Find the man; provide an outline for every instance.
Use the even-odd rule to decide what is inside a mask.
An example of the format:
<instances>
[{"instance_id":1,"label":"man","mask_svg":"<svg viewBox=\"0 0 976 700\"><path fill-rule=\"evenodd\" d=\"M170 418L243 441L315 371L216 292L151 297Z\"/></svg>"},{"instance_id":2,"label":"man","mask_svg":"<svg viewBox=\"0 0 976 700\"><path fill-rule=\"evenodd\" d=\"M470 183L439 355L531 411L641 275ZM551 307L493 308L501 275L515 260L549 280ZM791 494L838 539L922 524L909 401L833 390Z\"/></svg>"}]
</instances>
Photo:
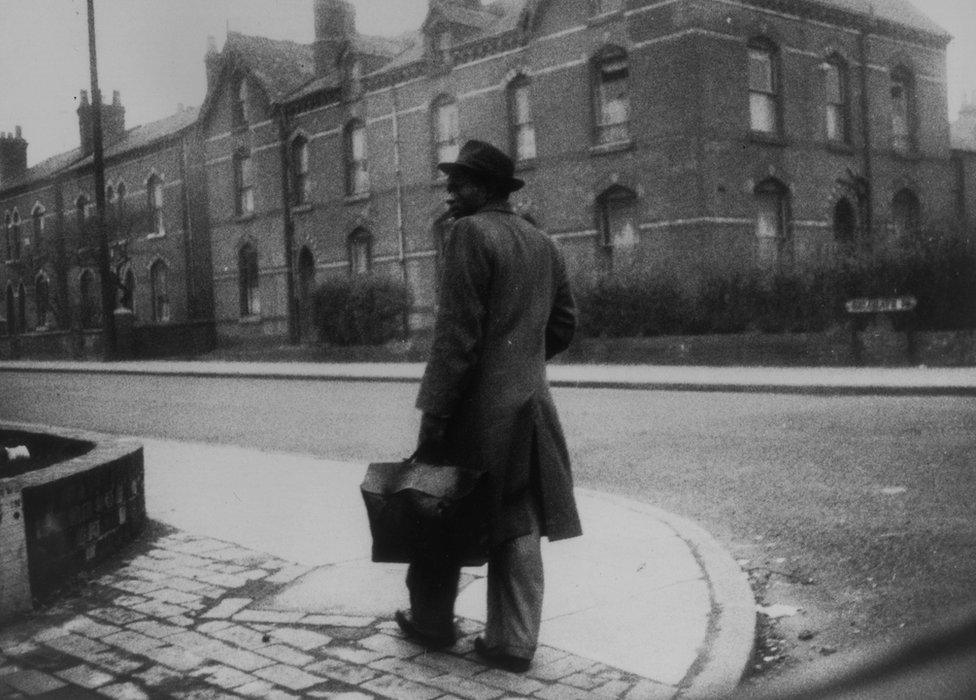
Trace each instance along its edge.
<instances>
[{"instance_id":1,"label":"man","mask_svg":"<svg viewBox=\"0 0 976 700\"><path fill-rule=\"evenodd\" d=\"M576 314L562 257L550 238L514 212L507 198L525 183L514 177L513 161L497 148L478 140L463 145L455 162L437 165L447 176L448 207L455 220L445 248L442 284L431 352L416 404L423 413L416 455L424 461L447 462L488 472L490 484L487 620L484 635L475 642L475 650L492 666L518 672L527 670L538 641L544 581L539 537L546 535L550 541L582 534L574 497L568 452L545 374L545 361L568 346L575 330ZM454 608L460 573L459 563L444 552L434 552L410 564L407 577L411 610L397 612L396 620L405 633L429 647L451 646L455 641Z\"/></svg>"}]
</instances>

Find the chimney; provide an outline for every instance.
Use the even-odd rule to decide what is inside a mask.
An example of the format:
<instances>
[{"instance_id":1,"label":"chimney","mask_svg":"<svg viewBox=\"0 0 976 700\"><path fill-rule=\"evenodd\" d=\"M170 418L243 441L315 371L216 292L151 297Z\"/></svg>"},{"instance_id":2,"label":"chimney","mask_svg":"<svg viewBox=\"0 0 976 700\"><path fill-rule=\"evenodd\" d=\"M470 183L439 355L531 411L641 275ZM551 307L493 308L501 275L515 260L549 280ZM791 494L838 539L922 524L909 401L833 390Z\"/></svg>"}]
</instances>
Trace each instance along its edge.
<instances>
[{"instance_id":1,"label":"chimney","mask_svg":"<svg viewBox=\"0 0 976 700\"><path fill-rule=\"evenodd\" d=\"M207 35L207 50L205 56L205 68L208 94L212 90L219 74L221 60L221 56L218 51L216 38L212 35Z\"/></svg>"},{"instance_id":2,"label":"chimney","mask_svg":"<svg viewBox=\"0 0 976 700\"><path fill-rule=\"evenodd\" d=\"M339 57L346 46L355 36L355 8L346 0L315 0L314 6L315 36L313 48L316 75L325 75L336 68Z\"/></svg>"},{"instance_id":3,"label":"chimney","mask_svg":"<svg viewBox=\"0 0 976 700\"><path fill-rule=\"evenodd\" d=\"M125 109L121 103L119 91L113 91L112 103L108 105L101 104L101 119L103 139L103 144L107 146L120 140L125 135ZM93 122L92 110L94 105L89 102L88 93L85 89L80 92L80 102L77 112L79 120L80 146L84 156L93 153L93 138L92 134Z\"/></svg>"},{"instance_id":4,"label":"chimney","mask_svg":"<svg viewBox=\"0 0 976 700\"><path fill-rule=\"evenodd\" d=\"M1 187L23 175L27 168L26 152L28 143L22 138L21 126L16 126L14 134L6 133L0 134L0 187Z\"/></svg>"}]
</instances>

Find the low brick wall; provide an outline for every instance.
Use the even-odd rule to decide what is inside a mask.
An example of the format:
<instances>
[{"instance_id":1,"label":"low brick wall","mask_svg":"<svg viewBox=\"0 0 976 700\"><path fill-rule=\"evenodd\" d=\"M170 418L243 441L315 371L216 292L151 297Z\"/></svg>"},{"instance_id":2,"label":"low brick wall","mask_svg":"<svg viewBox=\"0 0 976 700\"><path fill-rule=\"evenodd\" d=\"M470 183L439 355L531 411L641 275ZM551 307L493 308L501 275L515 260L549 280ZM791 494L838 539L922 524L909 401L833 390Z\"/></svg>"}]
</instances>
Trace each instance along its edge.
<instances>
[{"instance_id":1,"label":"low brick wall","mask_svg":"<svg viewBox=\"0 0 976 700\"><path fill-rule=\"evenodd\" d=\"M81 571L94 565L136 537L145 524L144 461L141 445L133 441L101 434L69 430L43 430L15 424L0 424L4 430L29 432L37 438L68 439L92 443L92 449L81 455L44 468L0 480L0 618L30 609L34 602L49 598Z\"/></svg>"},{"instance_id":2,"label":"low brick wall","mask_svg":"<svg viewBox=\"0 0 976 700\"><path fill-rule=\"evenodd\" d=\"M182 355L186 356L208 352L216 346L216 335L215 324L211 321L193 321L184 323L153 326L149 325L134 327L134 358L152 358Z\"/></svg>"}]
</instances>

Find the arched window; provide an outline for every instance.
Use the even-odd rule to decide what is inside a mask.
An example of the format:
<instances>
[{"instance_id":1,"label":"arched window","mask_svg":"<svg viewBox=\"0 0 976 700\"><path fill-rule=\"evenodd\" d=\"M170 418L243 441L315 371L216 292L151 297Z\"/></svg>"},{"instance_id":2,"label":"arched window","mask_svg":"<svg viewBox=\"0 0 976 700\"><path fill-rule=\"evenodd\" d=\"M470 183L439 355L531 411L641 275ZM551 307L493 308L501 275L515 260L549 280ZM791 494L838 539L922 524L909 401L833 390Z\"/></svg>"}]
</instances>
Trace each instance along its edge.
<instances>
[{"instance_id":1,"label":"arched window","mask_svg":"<svg viewBox=\"0 0 976 700\"><path fill-rule=\"evenodd\" d=\"M101 315L99 291L95 274L91 269L86 269L81 272L79 284L80 310L80 320L82 328L90 329L100 327L102 322Z\"/></svg>"},{"instance_id":2,"label":"arched window","mask_svg":"<svg viewBox=\"0 0 976 700\"><path fill-rule=\"evenodd\" d=\"M890 81L890 98L892 146L895 150L902 152L910 152L914 146L914 111L915 89L914 78L911 72L902 65L892 70Z\"/></svg>"},{"instance_id":3,"label":"arched window","mask_svg":"<svg viewBox=\"0 0 976 700\"><path fill-rule=\"evenodd\" d=\"M17 319L18 323L18 331L24 334L27 330L27 306L26 301L27 295L26 288L23 282L21 282L18 287L18 315Z\"/></svg>"},{"instance_id":4,"label":"arched window","mask_svg":"<svg viewBox=\"0 0 976 700\"><path fill-rule=\"evenodd\" d=\"M13 209L11 218L9 234L11 240L12 254L12 259L20 259L21 255L21 222L20 215L17 209Z\"/></svg>"},{"instance_id":5,"label":"arched window","mask_svg":"<svg viewBox=\"0 0 976 700\"><path fill-rule=\"evenodd\" d=\"M4 222L5 254L5 260L13 260L13 244L11 238L11 216L8 210L4 215Z\"/></svg>"},{"instance_id":6,"label":"arched window","mask_svg":"<svg viewBox=\"0 0 976 700\"><path fill-rule=\"evenodd\" d=\"M242 77L233 85L233 91L231 97L231 111L232 123L234 127L242 127L246 125L247 87L246 78Z\"/></svg>"},{"instance_id":7,"label":"arched window","mask_svg":"<svg viewBox=\"0 0 976 700\"><path fill-rule=\"evenodd\" d=\"M597 54L593 61L594 88L595 136L597 144L607 144L627 141L629 137L629 115L630 111L629 90L629 63L626 51L619 47L607 47Z\"/></svg>"},{"instance_id":8,"label":"arched window","mask_svg":"<svg viewBox=\"0 0 976 700\"><path fill-rule=\"evenodd\" d=\"M511 146L516 162L528 161L536 158L536 145L530 98L530 80L524 75L519 75L510 82L507 89Z\"/></svg>"},{"instance_id":9,"label":"arched window","mask_svg":"<svg viewBox=\"0 0 976 700\"><path fill-rule=\"evenodd\" d=\"M258 257L257 252L253 245L246 243L239 248L238 261L239 291L240 299L240 313L241 317L256 316L260 314L260 295Z\"/></svg>"},{"instance_id":10,"label":"arched window","mask_svg":"<svg viewBox=\"0 0 976 700\"><path fill-rule=\"evenodd\" d=\"M360 120L355 120L346 125L344 142L346 175L346 194L351 195L360 194L368 192L370 186L367 157L367 149L366 128Z\"/></svg>"},{"instance_id":11,"label":"arched window","mask_svg":"<svg viewBox=\"0 0 976 700\"><path fill-rule=\"evenodd\" d=\"M767 179L757 185L754 191L756 203L756 233L758 249L758 262L765 267L780 263L782 252L790 234L790 198L789 189L777 179Z\"/></svg>"},{"instance_id":12,"label":"arched window","mask_svg":"<svg viewBox=\"0 0 976 700\"><path fill-rule=\"evenodd\" d=\"M32 222L32 227L33 243L35 247L41 246L43 239L45 209L39 204L34 207L31 214Z\"/></svg>"},{"instance_id":13,"label":"arched window","mask_svg":"<svg viewBox=\"0 0 976 700\"><path fill-rule=\"evenodd\" d=\"M238 217L253 213L254 209L253 174L252 174L250 154L246 151L238 151L234 157L235 210Z\"/></svg>"},{"instance_id":14,"label":"arched window","mask_svg":"<svg viewBox=\"0 0 976 700\"><path fill-rule=\"evenodd\" d=\"M290 154L291 158L292 188L292 204L297 206L309 203L309 182L308 178L309 166L309 144L306 137L299 135L294 138L291 144Z\"/></svg>"},{"instance_id":15,"label":"arched window","mask_svg":"<svg viewBox=\"0 0 976 700\"><path fill-rule=\"evenodd\" d=\"M841 57L835 54L828 58L822 65L824 89L825 127L827 140L840 143L848 143L850 138L848 96L848 74L847 65Z\"/></svg>"},{"instance_id":16,"label":"arched window","mask_svg":"<svg viewBox=\"0 0 976 700\"><path fill-rule=\"evenodd\" d=\"M35 284L34 297L36 320L36 325L38 329L45 329L49 328L48 317L50 310L50 287L47 275L43 272L40 272L35 279Z\"/></svg>"},{"instance_id":17,"label":"arched window","mask_svg":"<svg viewBox=\"0 0 976 700\"><path fill-rule=\"evenodd\" d=\"M155 260L150 269L150 288L152 312L152 320L158 324L170 321L170 306L168 282L168 268L164 260Z\"/></svg>"},{"instance_id":18,"label":"arched window","mask_svg":"<svg viewBox=\"0 0 976 700\"><path fill-rule=\"evenodd\" d=\"M857 231L857 218L854 206L848 198L844 197L835 204L833 214L833 226L834 238L837 243L843 247L849 247L853 245L856 239Z\"/></svg>"},{"instance_id":19,"label":"arched window","mask_svg":"<svg viewBox=\"0 0 976 700\"><path fill-rule=\"evenodd\" d=\"M128 267L122 276L122 287L119 291L118 303L119 307L129 309L131 312L135 310L134 298L135 286L135 276L132 268Z\"/></svg>"},{"instance_id":20,"label":"arched window","mask_svg":"<svg viewBox=\"0 0 976 700\"><path fill-rule=\"evenodd\" d=\"M15 295L12 285L8 284L5 293L6 321L6 330L7 334L12 335L16 333L17 327L15 299Z\"/></svg>"},{"instance_id":21,"label":"arched window","mask_svg":"<svg viewBox=\"0 0 976 700\"><path fill-rule=\"evenodd\" d=\"M752 131L769 134L779 134L781 126L779 99L780 83L778 50L774 43L758 38L748 42L748 64L750 127Z\"/></svg>"},{"instance_id":22,"label":"arched window","mask_svg":"<svg viewBox=\"0 0 976 700\"><path fill-rule=\"evenodd\" d=\"M631 190L621 186L613 186L599 195L596 200L598 213L598 225L601 244L608 249L623 249L632 248L638 241L638 232L636 218L637 195Z\"/></svg>"},{"instance_id":23,"label":"arched window","mask_svg":"<svg viewBox=\"0 0 976 700\"><path fill-rule=\"evenodd\" d=\"M147 188L148 208L151 213L152 218L153 234L160 236L165 234L164 209L164 190L162 178L153 173L147 181Z\"/></svg>"},{"instance_id":24,"label":"arched window","mask_svg":"<svg viewBox=\"0 0 976 700\"><path fill-rule=\"evenodd\" d=\"M356 230L349 236L349 249L350 271L353 274L365 274L370 271L371 261L371 250L372 238L367 230L361 228Z\"/></svg>"},{"instance_id":25,"label":"arched window","mask_svg":"<svg viewBox=\"0 0 976 700\"><path fill-rule=\"evenodd\" d=\"M920 232L921 224L921 205L918 197L911 189L905 188L897 192L892 201L892 222L893 232L897 239L903 241L910 241L916 238Z\"/></svg>"},{"instance_id":26,"label":"arched window","mask_svg":"<svg viewBox=\"0 0 976 700\"><path fill-rule=\"evenodd\" d=\"M433 116L433 139L435 164L441 162L452 162L456 160L459 150L459 128L457 104L452 98L446 95L441 95L434 101L432 110Z\"/></svg>"}]
</instances>

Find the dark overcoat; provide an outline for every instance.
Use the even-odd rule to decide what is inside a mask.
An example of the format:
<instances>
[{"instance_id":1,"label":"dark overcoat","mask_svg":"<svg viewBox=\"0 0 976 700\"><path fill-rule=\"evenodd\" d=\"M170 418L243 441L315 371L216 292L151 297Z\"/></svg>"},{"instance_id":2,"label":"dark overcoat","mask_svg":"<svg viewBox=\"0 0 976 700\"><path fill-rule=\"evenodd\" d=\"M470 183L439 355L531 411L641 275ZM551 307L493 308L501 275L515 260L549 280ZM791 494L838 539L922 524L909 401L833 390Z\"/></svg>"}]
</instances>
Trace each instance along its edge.
<instances>
[{"instance_id":1,"label":"dark overcoat","mask_svg":"<svg viewBox=\"0 0 976 700\"><path fill-rule=\"evenodd\" d=\"M543 532L551 541L581 535L581 527L574 497L569 454L545 373L545 361L568 347L576 327L576 311L561 254L548 236L516 214L508 203L495 203L455 222L446 243L439 306L431 352L416 404L424 412L449 418L447 431L448 455L461 466L488 471L492 488L490 527L492 545L531 532L530 496L539 492Z\"/></svg>"}]
</instances>

